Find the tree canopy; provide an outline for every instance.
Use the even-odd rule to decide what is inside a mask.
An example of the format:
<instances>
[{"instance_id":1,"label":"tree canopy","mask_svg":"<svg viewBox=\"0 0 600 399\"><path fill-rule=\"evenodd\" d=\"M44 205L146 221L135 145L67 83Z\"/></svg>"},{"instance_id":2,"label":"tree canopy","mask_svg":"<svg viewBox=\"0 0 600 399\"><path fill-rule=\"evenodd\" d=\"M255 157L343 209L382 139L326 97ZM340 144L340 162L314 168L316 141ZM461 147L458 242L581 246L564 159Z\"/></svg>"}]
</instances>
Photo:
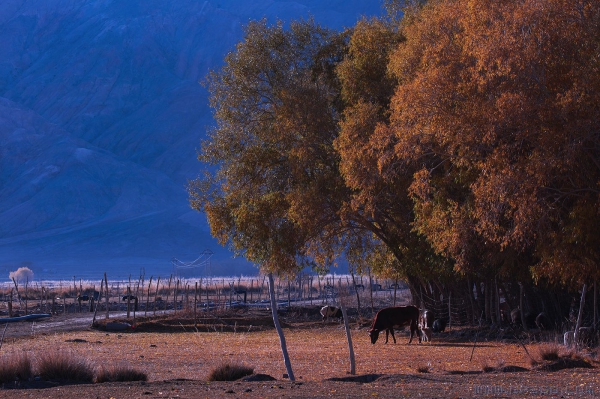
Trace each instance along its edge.
<instances>
[{"instance_id":1,"label":"tree canopy","mask_svg":"<svg viewBox=\"0 0 600 399\"><path fill-rule=\"evenodd\" d=\"M450 279L465 276L485 281L499 277L522 280L545 278L572 286L599 277L600 203L600 4L591 0L506 1L478 0L387 1L391 18L361 20L352 29L338 34L318 26L312 21L293 22L288 29L261 21L249 23L243 41L226 58L222 69L212 73L207 82L217 125L203 144L200 159L214 167L190 185L191 206L206 213L214 235L250 260L269 269L292 272L309 263L326 265L344 251L350 261L381 265L380 273L415 279Z\"/></svg>"},{"instance_id":2,"label":"tree canopy","mask_svg":"<svg viewBox=\"0 0 600 399\"><path fill-rule=\"evenodd\" d=\"M332 144L337 128L339 90L336 85L333 67L343 57L344 35L319 27L312 21L293 22L288 30L280 22L270 27L264 20L250 23L246 29L244 40L225 58L225 67L209 76L208 85L217 125L203 144L200 160L217 167L217 171L190 184L192 207L206 212L213 234L224 244L229 244L234 250L267 269L293 272L308 262L312 244L313 254L321 259L330 259L329 252L336 242L328 242L327 226L335 220L339 201L337 192L345 189L338 172L337 158L332 150Z\"/></svg>"},{"instance_id":3,"label":"tree canopy","mask_svg":"<svg viewBox=\"0 0 600 399\"><path fill-rule=\"evenodd\" d=\"M591 226L598 222L598 184L599 84L598 67L599 21L598 4L590 1L515 1L499 2L483 1L431 1L405 29L406 41L399 46L391 57L390 67L400 83L392 101L390 123L385 130L395 137L392 162L420 161L424 166L415 176L411 189L417 212L416 226L438 250L452 257L464 268L473 260L469 252L483 253L482 245L493 252L520 253L531 251L538 259L533 270L538 274L568 281L582 277L575 264L596 274L598 260L596 252L598 234Z\"/></svg>"}]
</instances>

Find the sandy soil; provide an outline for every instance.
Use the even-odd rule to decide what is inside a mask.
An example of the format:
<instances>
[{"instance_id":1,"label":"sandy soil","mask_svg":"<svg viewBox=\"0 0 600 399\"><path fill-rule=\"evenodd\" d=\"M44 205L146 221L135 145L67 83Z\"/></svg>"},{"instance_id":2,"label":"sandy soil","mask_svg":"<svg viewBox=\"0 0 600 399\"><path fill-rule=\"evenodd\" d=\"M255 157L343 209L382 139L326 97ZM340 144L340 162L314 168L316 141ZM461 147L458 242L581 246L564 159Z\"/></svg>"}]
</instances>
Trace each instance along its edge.
<instances>
[{"instance_id":1,"label":"sandy soil","mask_svg":"<svg viewBox=\"0 0 600 399\"><path fill-rule=\"evenodd\" d=\"M479 331L476 345L472 329L456 329L436 335L431 343L407 344L408 336L403 332L397 333L398 343L385 344L383 339L372 345L362 324L353 320L351 333L356 360L356 375L349 375L348 345L343 327L336 322L322 323L312 314L282 316L287 345L296 381L292 382L287 378L277 334L269 325L269 314L222 314L194 321L173 318L159 322L137 319L135 329L116 332L90 328L89 315L70 315L41 320L34 323L13 323L7 327L0 354L4 356L16 351L26 351L34 361L39 354L55 350L88 360L94 367L121 365L145 372L149 379L145 382L79 384L33 381L19 385L7 384L0 391L0 398L66 398L70 397L101 398L302 398L310 397L361 398L425 397L429 398L506 397L567 397L588 398L600 396L600 375L598 371L597 351L583 351L578 358L583 358L586 366L552 371L543 370L550 362L540 361L540 349L549 345L489 331ZM241 364L254 368L254 372L274 377L273 381L208 382L208 374L217 366L224 363ZM561 356L570 358L566 352L561 349ZM541 362L532 366L532 358Z\"/></svg>"}]
</instances>

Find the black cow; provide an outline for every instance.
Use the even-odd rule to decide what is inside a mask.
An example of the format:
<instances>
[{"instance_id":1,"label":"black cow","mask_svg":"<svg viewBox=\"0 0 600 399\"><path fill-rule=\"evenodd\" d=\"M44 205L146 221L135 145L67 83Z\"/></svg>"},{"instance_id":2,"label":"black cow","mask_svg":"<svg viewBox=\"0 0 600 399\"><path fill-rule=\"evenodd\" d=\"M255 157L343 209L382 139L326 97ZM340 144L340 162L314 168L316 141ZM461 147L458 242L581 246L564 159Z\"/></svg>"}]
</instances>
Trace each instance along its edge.
<instances>
[{"instance_id":1,"label":"black cow","mask_svg":"<svg viewBox=\"0 0 600 399\"><path fill-rule=\"evenodd\" d=\"M388 341L388 335L390 332L395 344L396 340L392 329L410 326L411 334L408 344L412 342L413 334L417 336L420 344L421 340L421 336L418 330L419 310L416 306L409 306L389 307L380 310L376 315L369 333L372 344L375 344L381 331L386 331L386 345Z\"/></svg>"},{"instance_id":2,"label":"black cow","mask_svg":"<svg viewBox=\"0 0 600 399\"><path fill-rule=\"evenodd\" d=\"M90 300L90 297L87 295L78 295L77 297L77 301L80 302L85 302Z\"/></svg>"},{"instance_id":3,"label":"black cow","mask_svg":"<svg viewBox=\"0 0 600 399\"><path fill-rule=\"evenodd\" d=\"M323 323L327 318L336 318L342 320L343 316L341 309L337 307L331 306L325 306L321 308L320 313L322 316Z\"/></svg>"},{"instance_id":4,"label":"black cow","mask_svg":"<svg viewBox=\"0 0 600 399\"><path fill-rule=\"evenodd\" d=\"M436 333L442 332L445 331L446 325L447 325L447 321L443 319L435 319L432 326L432 331Z\"/></svg>"}]
</instances>

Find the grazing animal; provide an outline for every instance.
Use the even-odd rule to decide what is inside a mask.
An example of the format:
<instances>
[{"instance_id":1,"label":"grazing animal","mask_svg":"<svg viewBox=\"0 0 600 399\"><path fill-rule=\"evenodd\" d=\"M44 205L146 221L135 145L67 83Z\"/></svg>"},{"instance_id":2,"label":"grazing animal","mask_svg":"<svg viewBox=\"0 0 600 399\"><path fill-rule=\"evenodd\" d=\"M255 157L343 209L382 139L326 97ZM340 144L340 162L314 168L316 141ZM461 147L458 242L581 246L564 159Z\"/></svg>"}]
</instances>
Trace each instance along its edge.
<instances>
[{"instance_id":1,"label":"grazing animal","mask_svg":"<svg viewBox=\"0 0 600 399\"><path fill-rule=\"evenodd\" d=\"M423 313L422 322L422 327L432 328L433 326L434 318L434 314L433 312L429 310L425 310Z\"/></svg>"},{"instance_id":2,"label":"grazing animal","mask_svg":"<svg viewBox=\"0 0 600 399\"><path fill-rule=\"evenodd\" d=\"M435 319L432 326L432 331L436 333L442 332L445 331L446 325L447 325L447 321L443 319Z\"/></svg>"},{"instance_id":3,"label":"grazing animal","mask_svg":"<svg viewBox=\"0 0 600 399\"><path fill-rule=\"evenodd\" d=\"M79 295L77 298L78 303L79 302L88 301L90 300L90 297L87 295Z\"/></svg>"},{"instance_id":4,"label":"grazing animal","mask_svg":"<svg viewBox=\"0 0 600 399\"><path fill-rule=\"evenodd\" d=\"M132 301L138 300L137 299L137 297L133 295L126 295L122 297L122 298L123 301L127 301L128 299Z\"/></svg>"},{"instance_id":5,"label":"grazing animal","mask_svg":"<svg viewBox=\"0 0 600 399\"><path fill-rule=\"evenodd\" d=\"M517 309L513 309L510 313L510 316L511 322L513 325L517 324L521 324L521 317L520 310L519 308L515 308Z\"/></svg>"},{"instance_id":6,"label":"grazing animal","mask_svg":"<svg viewBox=\"0 0 600 399\"><path fill-rule=\"evenodd\" d=\"M344 317L343 316L341 309L337 307L331 306L325 306L321 308L320 313L322 315L322 319L323 323L327 318L336 318L340 320Z\"/></svg>"},{"instance_id":7,"label":"grazing animal","mask_svg":"<svg viewBox=\"0 0 600 399\"><path fill-rule=\"evenodd\" d=\"M521 310L518 308L511 310L510 319L513 326L522 325L521 314ZM525 323L528 328L535 328L536 324L536 317L538 314L531 312L527 312L525 315Z\"/></svg>"},{"instance_id":8,"label":"grazing animal","mask_svg":"<svg viewBox=\"0 0 600 399\"><path fill-rule=\"evenodd\" d=\"M386 345L388 341L388 334L391 334L395 344L396 341L393 330L395 328L410 326L411 334L408 344L412 342L413 335L417 336L420 344L421 340L421 336L418 330L418 321L420 313L418 308L412 305L410 306L389 307L380 310L376 315L369 333L372 344L375 344L381 331L386 331Z\"/></svg>"},{"instance_id":9,"label":"grazing animal","mask_svg":"<svg viewBox=\"0 0 600 399\"><path fill-rule=\"evenodd\" d=\"M422 341L425 342L431 342L432 329L429 327L424 327L421 329L422 333Z\"/></svg>"}]
</instances>

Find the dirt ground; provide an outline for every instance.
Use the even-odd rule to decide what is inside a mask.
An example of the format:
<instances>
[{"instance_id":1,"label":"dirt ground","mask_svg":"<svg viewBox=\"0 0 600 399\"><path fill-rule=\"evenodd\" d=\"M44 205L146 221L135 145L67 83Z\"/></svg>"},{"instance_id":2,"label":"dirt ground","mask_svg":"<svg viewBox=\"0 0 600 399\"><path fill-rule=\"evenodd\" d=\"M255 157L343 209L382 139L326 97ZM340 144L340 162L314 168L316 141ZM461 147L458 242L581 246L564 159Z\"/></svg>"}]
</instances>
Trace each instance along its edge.
<instances>
[{"instance_id":1,"label":"dirt ground","mask_svg":"<svg viewBox=\"0 0 600 399\"><path fill-rule=\"evenodd\" d=\"M408 332L396 332L398 343L385 343L384 336L373 346L367 336L368 322L351 316L351 335L356 362L356 374L351 376L348 345L343 325L334 321L322 323L314 310L284 313L281 317L295 381L286 378L279 339L272 325L270 313L261 311L181 317L164 317L157 320L126 320L135 327L124 331L106 331L104 320L93 330L88 314L74 314L0 326L0 333L4 334L0 356L25 350L34 361L39 354L53 351L68 352L74 357L87 359L94 367L121 365L142 371L149 377L147 382L76 384L34 381L18 384L6 384L0 391L0 398L66 398L70 397L101 398L345 398L394 398L405 397L450 398L491 397L501 398L560 397L588 398L600 396L598 350L586 350L575 355L548 343L538 343L539 338L500 331L455 328L433 336L432 342L407 344ZM208 382L208 375L216 367L225 363L246 365L253 368L256 374L274 377L271 381ZM541 361L540 349L554 347L563 358L559 362ZM552 341L552 336L546 336L545 341Z\"/></svg>"}]
</instances>

